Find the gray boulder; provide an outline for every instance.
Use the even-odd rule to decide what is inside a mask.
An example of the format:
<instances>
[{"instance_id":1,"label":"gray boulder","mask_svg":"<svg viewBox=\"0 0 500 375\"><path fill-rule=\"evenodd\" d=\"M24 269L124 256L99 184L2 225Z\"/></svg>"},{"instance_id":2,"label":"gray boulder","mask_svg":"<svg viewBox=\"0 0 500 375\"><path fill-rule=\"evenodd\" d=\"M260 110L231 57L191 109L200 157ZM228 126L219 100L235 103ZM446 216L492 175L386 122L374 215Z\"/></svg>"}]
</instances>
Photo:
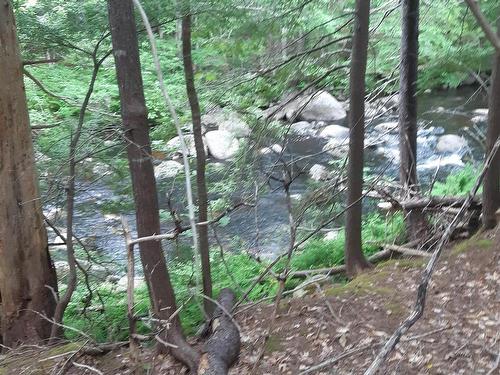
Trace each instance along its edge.
<instances>
[{"instance_id":1,"label":"gray boulder","mask_svg":"<svg viewBox=\"0 0 500 375\"><path fill-rule=\"evenodd\" d=\"M438 142L436 146L436 151L443 153L456 153L462 150L467 147L467 141L462 137L457 135L451 134L447 134L439 137Z\"/></svg>"},{"instance_id":2,"label":"gray boulder","mask_svg":"<svg viewBox=\"0 0 500 375\"><path fill-rule=\"evenodd\" d=\"M183 170L183 165L176 161L171 160L167 160L162 162L154 168L154 172L156 180L162 180L175 177L179 173Z\"/></svg>"},{"instance_id":3,"label":"gray boulder","mask_svg":"<svg viewBox=\"0 0 500 375\"><path fill-rule=\"evenodd\" d=\"M290 132L295 135L302 136L313 136L317 133L316 132L314 125L306 121L302 121L294 123L290 127Z\"/></svg>"},{"instance_id":4,"label":"gray boulder","mask_svg":"<svg viewBox=\"0 0 500 375\"><path fill-rule=\"evenodd\" d=\"M219 130L229 132L233 137L237 138L248 137L251 132L249 125L245 122L235 113L230 113L226 119L222 121L219 125Z\"/></svg>"},{"instance_id":5,"label":"gray boulder","mask_svg":"<svg viewBox=\"0 0 500 375\"><path fill-rule=\"evenodd\" d=\"M217 130L215 131L211 131L206 133L205 139L207 144L210 155L215 158L221 160L226 160L231 158L238 152L239 148L239 142L230 132L222 130Z\"/></svg>"},{"instance_id":6,"label":"gray boulder","mask_svg":"<svg viewBox=\"0 0 500 375\"><path fill-rule=\"evenodd\" d=\"M343 126L337 125L330 125L326 127L320 132L320 136L324 138L335 138L341 141L345 140L343 139L348 139L349 135L349 128Z\"/></svg>"},{"instance_id":7,"label":"gray boulder","mask_svg":"<svg viewBox=\"0 0 500 375\"><path fill-rule=\"evenodd\" d=\"M320 91L320 92L307 96L297 101L296 112L299 111L298 119L310 121L340 121L346 118L347 114L342 104L334 97L326 91Z\"/></svg>"}]
</instances>

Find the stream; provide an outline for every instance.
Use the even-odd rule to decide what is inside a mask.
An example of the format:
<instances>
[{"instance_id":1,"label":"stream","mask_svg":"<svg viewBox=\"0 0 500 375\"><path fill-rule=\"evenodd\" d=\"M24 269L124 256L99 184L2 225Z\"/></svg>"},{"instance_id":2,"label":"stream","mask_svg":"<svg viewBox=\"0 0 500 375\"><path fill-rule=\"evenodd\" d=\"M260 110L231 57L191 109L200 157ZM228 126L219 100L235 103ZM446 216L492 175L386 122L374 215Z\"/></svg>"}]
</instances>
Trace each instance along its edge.
<instances>
[{"instance_id":1,"label":"stream","mask_svg":"<svg viewBox=\"0 0 500 375\"><path fill-rule=\"evenodd\" d=\"M469 130L476 127L484 131L486 125L485 117L478 116L487 105L486 94L471 87L466 87L455 90L439 91L419 96L418 169L420 183L426 186L437 172L438 180L443 181L449 173L462 167L467 162L481 161L484 156L482 147ZM233 251L240 249L247 249L263 257L269 258L281 253L287 248L289 241L289 230L286 200L283 191L277 182L271 184L269 191L260 196L256 208L244 207L231 213L230 220L218 228L218 236L226 250ZM105 214L97 208L104 202L118 198L114 191L103 183L79 181L75 204L74 226L76 235L84 239L87 246L114 262L120 267L124 267L126 257L119 216ZM398 178L398 132L375 130L376 125L397 121L397 113L389 113L367 125L367 143L373 142L377 145L368 149L365 155L366 163L374 175L383 171L386 178ZM286 160L303 158L308 169L315 164L327 166L332 156L325 152L319 153L327 143L325 139L312 136L291 136L285 148L284 155ZM467 142L466 146L455 152L437 152L436 147L441 135L452 134L462 136ZM295 180L291 187L292 198L298 199L307 191L311 177L306 173ZM262 155L261 168L270 167L276 160L273 154ZM181 179L177 179L178 188L171 199L175 202L178 195L183 193ZM133 212L124 213L135 232L135 220ZM59 242L53 232L49 229L49 242ZM46 205L43 210L48 214L56 208ZM183 235L181 242L191 241L189 235ZM166 200L160 198L161 208L166 209ZM165 244L168 253L172 253L172 244ZM165 224L162 228L163 232L171 229L171 225ZM60 218L55 224L63 228L63 222ZM335 124L347 126L346 121ZM373 205L366 210L377 209Z\"/></svg>"}]
</instances>

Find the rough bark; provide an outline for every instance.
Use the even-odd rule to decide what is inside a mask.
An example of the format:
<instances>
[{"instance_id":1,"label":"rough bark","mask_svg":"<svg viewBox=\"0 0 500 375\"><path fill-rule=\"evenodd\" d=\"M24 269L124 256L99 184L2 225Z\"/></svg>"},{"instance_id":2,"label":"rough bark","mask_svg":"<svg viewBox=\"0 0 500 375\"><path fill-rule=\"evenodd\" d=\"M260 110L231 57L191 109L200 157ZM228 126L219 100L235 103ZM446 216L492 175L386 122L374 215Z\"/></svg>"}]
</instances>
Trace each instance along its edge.
<instances>
[{"instance_id":1,"label":"rough bark","mask_svg":"<svg viewBox=\"0 0 500 375\"><path fill-rule=\"evenodd\" d=\"M400 172L400 181L409 199L418 193L417 160L417 99L418 57L419 17L419 0L403 0L401 5L402 9L401 23L402 27L400 69L399 122ZM426 221L422 210L417 208L405 212L407 234L410 241L417 239L427 229Z\"/></svg>"},{"instance_id":2,"label":"rough bark","mask_svg":"<svg viewBox=\"0 0 500 375\"><path fill-rule=\"evenodd\" d=\"M205 174L206 164L206 158L203 139L201 120L201 113L198 98L194 81L194 71L192 59L191 26L191 15L188 8L187 13L183 16L182 23L182 46L184 70L186 83L187 94L191 110L194 138L196 153L196 173L198 208L198 221L205 224L208 220L208 199ZM211 269L209 251L208 225L202 225L198 227L198 248L194 251L199 251L201 260L203 288L203 293L212 299L212 288ZM211 316L214 309L212 302L208 299L204 299L204 307L207 315Z\"/></svg>"},{"instance_id":3,"label":"rough bark","mask_svg":"<svg viewBox=\"0 0 500 375\"><path fill-rule=\"evenodd\" d=\"M22 71L22 63L18 46L12 3L7 0L0 0L0 166L0 259L1 331L3 344L8 347L14 347L19 344L40 343L49 337L52 323L40 315L52 319L57 297L57 284L55 271L49 255L35 168L33 149Z\"/></svg>"},{"instance_id":4,"label":"rough bark","mask_svg":"<svg viewBox=\"0 0 500 375\"><path fill-rule=\"evenodd\" d=\"M131 0L108 0L109 17L120 98L124 134L127 142L127 152L132 181L136 211L137 231L140 238L160 233L160 227L157 192L152 161L147 114L143 89L133 5ZM149 290L154 314L161 320L170 320L170 328L162 331L162 339L178 347L170 349L173 355L188 366L192 370L196 368L200 355L185 341L178 316L171 317L176 310L175 296L160 241L148 241L139 243L140 257Z\"/></svg>"},{"instance_id":5,"label":"rough bark","mask_svg":"<svg viewBox=\"0 0 500 375\"><path fill-rule=\"evenodd\" d=\"M218 305L214 312L212 323L212 334L205 344L198 368L198 375L227 375L230 367L234 364L238 357L240 350L240 335L239 330L229 313L233 308L235 301L235 297L234 292L229 289L223 289L220 294L218 300Z\"/></svg>"},{"instance_id":6,"label":"rough bark","mask_svg":"<svg viewBox=\"0 0 500 375\"><path fill-rule=\"evenodd\" d=\"M483 186L483 201L482 222L485 229L491 229L495 227L497 223L496 212L500 207L500 153L497 152L496 156L492 159L492 167L486 173ZM493 65L489 101L488 124L486 136L486 156L490 153L493 148L496 141L500 135L500 52L498 49L495 54ZM500 37L500 22L499 20L497 33Z\"/></svg>"},{"instance_id":7,"label":"rough bark","mask_svg":"<svg viewBox=\"0 0 500 375\"><path fill-rule=\"evenodd\" d=\"M346 211L346 228L345 259L348 276L352 277L370 267L362 252L361 232L362 220L362 199L364 152L365 92L365 78L367 59L367 53L369 33L369 22L370 0L356 0L355 25L352 44L350 79L350 103L349 124L350 128L348 172L348 191L347 204L350 208Z\"/></svg>"}]
</instances>

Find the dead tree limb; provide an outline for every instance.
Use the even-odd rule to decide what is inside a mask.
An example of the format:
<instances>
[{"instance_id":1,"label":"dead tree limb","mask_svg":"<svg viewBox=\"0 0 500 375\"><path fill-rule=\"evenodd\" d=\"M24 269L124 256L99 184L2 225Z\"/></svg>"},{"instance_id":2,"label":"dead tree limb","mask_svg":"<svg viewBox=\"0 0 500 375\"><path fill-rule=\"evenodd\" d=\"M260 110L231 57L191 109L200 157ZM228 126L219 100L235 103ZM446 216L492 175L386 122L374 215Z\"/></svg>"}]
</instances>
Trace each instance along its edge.
<instances>
[{"instance_id":1,"label":"dead tree limb","mask_svg":"<svg viewBox=\"0 0 500 375\"><path fill-rule=\"evenodd\" d=\"M431 278L440 256L443 250L461 219L462 216L471 205L488 169L500 146L500 139L497 140L493 148L485 162L483 169L466 199L462 205L460 210L446 229L436 247L423 273L421 282L418 287L416 301L413 309L409 316L405 319L382 348L370 366L363 375L375 375L389 355L401 339L401 338L419 319L423 314L425 307L428 286Z\"/></svg>"}]
</instances>

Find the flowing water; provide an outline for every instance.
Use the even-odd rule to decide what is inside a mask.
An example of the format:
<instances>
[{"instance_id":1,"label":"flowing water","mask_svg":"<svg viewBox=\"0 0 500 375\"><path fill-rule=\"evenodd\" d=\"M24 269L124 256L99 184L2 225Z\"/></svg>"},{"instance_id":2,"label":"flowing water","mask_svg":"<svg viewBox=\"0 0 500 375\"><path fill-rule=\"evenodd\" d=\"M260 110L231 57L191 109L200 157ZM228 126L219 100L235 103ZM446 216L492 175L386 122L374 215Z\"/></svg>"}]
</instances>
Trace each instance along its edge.
<instances>
[{"instance_id":1,"label":"flowing water","mask_svg":"<svg viewBox=\"0 0 500 375\"><path fill-rule=\"evenodd\" d=\"M443 91L422 95L419 99L418 168L420 182L425 186L436 173L442 181L449 173L460 168L468 161L480 161L483 157L482 147L466 129L474 127L473 118L477 115L474 110L487 107L487 99L483 92L470 88L464 88L457 90ZM288 216L285 196L278 182L271 182L269 192L261 195L256 208L242 208L232 213L229 222L219 227L218 234L225 248L230 251L250 250L266 257L283 252L289 243ZM103 214L98 208L105 201L120 199L112 190L103 184L97 183L80 182L75 204L75 217L74 222L76 235L85 238L87 244L92 247L99 253L115 260L123 267L125 258L124 243L120 230L121 226L118 216ZM397 121L397 115L392 113L379 118L367 126L367 139L375 141L378 145L368 150L366 154L366 163L375 175L384 169L385 177L397 177L398 165L398 133L382 133L374 129L375 125L386 122ZM301 165L306 167L315 164L327 165L332 158L326 153L318 153L326 143L324 139L313 137L291 137L286 145L284 155L286 160L302 158ZM439 136L444 134L455 134L464 136L468 143L468 147L454 153L436 153L436 146ZM291 188L292 197L296 199L305 194L311 178L306 173L295 180ZM182 181L177 178L177 188L171 199L175 202L183 201ZM263 156L261 167L267 168L274 163L273 155ZM125 214L134 231L134 216L131 211ZM485 121L479 121L476 126L484 131ZM168 231L172 225L165 224L162 230ZM183 242L189 244L190 238L184 235ZM162 208L166 208L165 199L160 199ZM173 244L165 244L167 249L172 249ZM51 241L56 241L53 234Z\"/></svg>"}]
</instances>

